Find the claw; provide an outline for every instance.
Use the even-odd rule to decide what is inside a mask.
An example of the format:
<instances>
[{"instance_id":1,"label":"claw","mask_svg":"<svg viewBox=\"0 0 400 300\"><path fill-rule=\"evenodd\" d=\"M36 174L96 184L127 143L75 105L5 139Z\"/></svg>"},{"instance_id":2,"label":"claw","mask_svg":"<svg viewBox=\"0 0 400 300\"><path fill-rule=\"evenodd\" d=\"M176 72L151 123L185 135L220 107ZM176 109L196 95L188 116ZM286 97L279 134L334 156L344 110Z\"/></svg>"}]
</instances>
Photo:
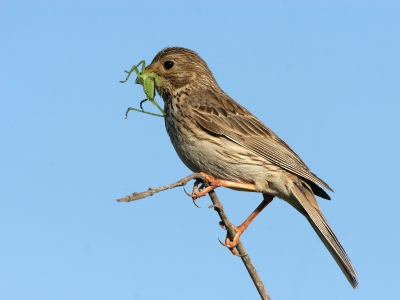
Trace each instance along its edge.
<instances>
[{"instance_id":1,"label":"claw","mask_svg":"<svg viewBox=\"0 0 400 300\"><path fill-rule=\"evenodd\" d=\"M186 191L184 187L184 189L185 193L190 197L192 198L194 205L200 208L200 207L201 206L197 205L196 200L201 197L205 195L205 193L203 193L200 191L204 189L204 185L202 184L199 189L198 186L200 182L199 180L196 180L194 184L192 193L191 194Z\"/></svg>"},{"instance_id":2,"label":"claw","mask_svg":"<svg viewBox=\"0 0 400 300\"><path fill-rule=\"evenodd\" d=\"M191 194L188 193L185 189L184 187L184 192L190 197L192 198L193 203L196 207L201 208L196 202L197 198L195 195Z\"/></svg>"},{"instance_id":3,"label":"claw","mask_svg":"<svg viewBox=\"0 0 400 300\"><path fill-rule=\"evenodd\" d=\"M236 249L235 251L235 249L239 242L239 239L244 230L243 230L241 226L235 227L237 226L234 226L235 230L235 234L232 240L227 232L225 243L223 243L219 240L220 243L224 246L228 248L231 252L233 254L241 257L245 255L240 255ZM226 226L225 225L221 220L219 223L219 224L223 229L227 230Z\"/></svg>"},{"instance_id":4,"label":"claw","mask_svg":"<svg viewBox=\"0 0 400 300\"><path fill-rule=\"evenodd\" d=\"M229 246L224 243L218 238L218 240L222 246L229 248Z\"/></svg>"},{"instance_id":5,"label":"claw","mask_svg":"<svg viewBox=\"0 0 400 300\"><path fill-rule=\"evenodd\" d=\"M196 196L187 192L185 188L184 187L184 191L189 197L193 198L197 197Z\"/></svg>"},{"instance_id":6,"label":"claw","mask_svg":"<svg viewBox=\"0 0 400 300\"><path fill-rule=\"evenodd\" d=\"M197 199L196 198L192 198L193 203L196 207L201 208L197 203L196 201Z\"/></svg>"},{"instance_id":7,"label":"claw","mask_svg":"<svg viewBox=\"0 0 400 300\"><path fill-rule=\"evenodd\" d=\"M248 254L240 255L239 252L235 249L234 248L236 247L231 247L227 245L220 241L219 237L218 240L222 246L223 245L225 247L226 247L230 250L233 255L240 257L246 256Z\"/></svg>"}]
</instances>

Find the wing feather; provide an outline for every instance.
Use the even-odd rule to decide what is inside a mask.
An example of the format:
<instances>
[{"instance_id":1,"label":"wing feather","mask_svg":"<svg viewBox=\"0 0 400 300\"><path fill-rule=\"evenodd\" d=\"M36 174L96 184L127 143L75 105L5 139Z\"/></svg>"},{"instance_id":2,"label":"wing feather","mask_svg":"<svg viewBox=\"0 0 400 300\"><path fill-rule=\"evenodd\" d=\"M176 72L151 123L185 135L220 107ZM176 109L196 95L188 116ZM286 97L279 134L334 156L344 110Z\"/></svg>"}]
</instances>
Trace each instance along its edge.
<instances>
[{"instance_id":1,"label":"wing feather","mask_svg":"<svg viewBox=\"0 0 400 300\"><path fill-rule=\"evenodd\" d=\"M290 147L259 120L243 107L230 98L225 93L223 104L215 94L209 93L205 95L193 95L190 102L192 109L194 118L199 125L206 130L215 134L223 136L284 169L308 180L324 187L331 191L333 191L325 182L312 173L306 165L294 151ZM226 101L227 97L229 101Z\"/></svg>"}]
</instances>

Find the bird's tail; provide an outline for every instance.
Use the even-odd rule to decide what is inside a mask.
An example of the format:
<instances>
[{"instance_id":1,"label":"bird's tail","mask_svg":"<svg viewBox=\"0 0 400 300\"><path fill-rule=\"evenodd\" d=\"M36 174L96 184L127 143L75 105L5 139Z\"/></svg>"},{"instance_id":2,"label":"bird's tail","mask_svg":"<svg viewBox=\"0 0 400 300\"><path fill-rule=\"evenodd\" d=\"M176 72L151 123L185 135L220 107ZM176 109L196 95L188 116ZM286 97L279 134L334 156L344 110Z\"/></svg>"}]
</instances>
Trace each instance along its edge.
<instances>
[{"instance_id":1,"label":"bird's tail","mask_svg":"<svg viewBox=\"0 0 400 300\"><path fill-rule=\"evenodd\" d=\"M293 182L293 186L291 190L298 203L290 203L307 218L311 225L333 257L354 289L358 286L357 274L347 254L327 222L313 194L305 183L303 187Z\"/></svg>"}]
</instances>

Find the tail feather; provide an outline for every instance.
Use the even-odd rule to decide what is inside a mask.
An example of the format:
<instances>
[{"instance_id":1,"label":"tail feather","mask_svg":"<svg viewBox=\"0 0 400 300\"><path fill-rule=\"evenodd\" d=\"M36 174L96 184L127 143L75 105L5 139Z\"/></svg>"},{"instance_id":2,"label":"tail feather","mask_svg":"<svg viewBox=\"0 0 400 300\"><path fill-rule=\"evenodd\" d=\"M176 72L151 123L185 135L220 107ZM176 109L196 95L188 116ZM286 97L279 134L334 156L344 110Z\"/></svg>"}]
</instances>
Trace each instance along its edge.
<instances>
[{"instance_id":1,"label":"tail feather","mask_svg":"<svg viewBox=\"0 0 400 300\"><path fill-rule=\"evenodd\" d=\"M313 194L307 186L298 186L295 182L292 188L292 192L298 203L292 205L304 215L308 220L313 228L335 260L354 289L358 286L357 274L351 263L350 259L329 225L322 212Z\"/></svg>"}]
</instances>

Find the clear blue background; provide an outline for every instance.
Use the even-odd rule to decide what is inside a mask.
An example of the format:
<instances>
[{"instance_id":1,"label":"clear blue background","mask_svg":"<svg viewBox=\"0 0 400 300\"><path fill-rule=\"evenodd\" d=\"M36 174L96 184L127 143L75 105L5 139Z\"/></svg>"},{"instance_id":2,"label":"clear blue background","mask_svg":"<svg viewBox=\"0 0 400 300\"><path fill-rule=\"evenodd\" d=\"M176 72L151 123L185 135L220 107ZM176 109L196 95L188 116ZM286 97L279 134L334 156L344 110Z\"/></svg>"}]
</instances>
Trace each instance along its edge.
<instances>
[{"instance_id":1,"label":"clear blue background","mask_svg":"<svg viewBox=\"0 0 400 300\"><path fill-rule=\"evenodd\" d=\"M286 203L277 199L254 221L242 240L273 299L397 299L400 279L399 199L400 27L400 6L397 1L343 1L332 4L327 1L275 1L235 4L231 2L144 1L111 3L107 1L29 2L1 2L1 113L0 299L257 299L258 295L240 259L231 255L216 239L225 237L216 212L207 208L211 201L206 197L199 200L198 210L180 187L134 203L116 203L116 198L176 181L191 173L177 157L166 133L162 119L132 112L126 121L124 115L127 106L137 106L144 97L142 89L131 80L123 85L118 82L125 77L124 70L144 59L148 62L165 46L182 46L195 50L205 59L220 85L229 95L248 108L291 146L314 172L333 187L332 201L319 200L325 215L350 256L359 274L360 287L353 290L306 220ZM261 195L230 191L221 188L218 193L232 222L239 224L261 202ZM156 110L147 103L146 108Z\"/></svg>"}]
</instances>

